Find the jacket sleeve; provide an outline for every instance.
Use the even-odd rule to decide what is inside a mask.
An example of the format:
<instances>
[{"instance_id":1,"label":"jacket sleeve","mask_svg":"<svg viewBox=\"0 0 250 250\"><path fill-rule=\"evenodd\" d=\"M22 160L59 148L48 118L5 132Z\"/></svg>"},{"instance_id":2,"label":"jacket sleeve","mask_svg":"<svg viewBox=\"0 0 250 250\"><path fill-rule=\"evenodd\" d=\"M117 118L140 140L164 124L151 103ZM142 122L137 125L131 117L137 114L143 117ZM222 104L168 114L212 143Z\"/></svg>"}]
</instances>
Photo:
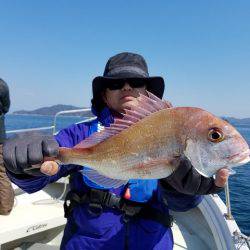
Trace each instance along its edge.
<instances>
[{"instance_id":1,"label":"jacket sleeve","mask_svg":"<svg viewBox=\"0 0 250 250\"><path fill-rule=\"evenodd\" d=\"M202 195L220 192L224 188L217 187L214 182L214 179L205 177L198 173L196 170L188 160L184 158L180 160L179 165L175 172L168 177L160 180L161 191L165 202L169 208L175 211L185 211L195 207L201 202L203 197Z\"/></svg>"},{"instance_id":2,"label":"jacket sleeve","mask_svg":"<svg viewBox=\"0 0 250 250\"><path fill-rule=\"evenodd\" d=\"M202 201L203 197L202 195L190 195L179 193L178 191L172 190L171 191L167 189L161 187L161 192L163 199L164 203L168 206L168 208L174 211L183 212L187 211L195 207Z\"/></svg>"},{"instance_id":3,"label":"jacket sleeve","mask_svg":"<svg viewBox=\"0 0 250 250\"><path fill-rule=\"evenodd\" d=\"M215 185L215 181L213 177L206 177L201 175L192 165L190 161L186 158L182 158L178 163L178 168L169 176L163 179L161 179L161 183L164 188L168 190L174 190L179 192L180 193L191 195L201 195L217 193L223 190L223 188L222 187L218 187Z\"/></svg>"},{"instance_id":4,"label":"jacket sleeve","mask_svg":"<svg viewBox=\"0 0 250 250\"><path fill-rule=\"evenodd\" d=\"M81 169L81 166L69 164L69 165L60 166L58 173L52 176L41 176L37 177L26 175L16 175L8 171L7 174L12 182L28 193L32 193L40 190L48 184L56 181L62 177L64 177ZM89 130L89 126L82 123L78 123L80 124L73 125L67 128L60 131L55 137L59 145L62 146L71 148L72 147L88 136Z\"/></svg>"}]
</instances>

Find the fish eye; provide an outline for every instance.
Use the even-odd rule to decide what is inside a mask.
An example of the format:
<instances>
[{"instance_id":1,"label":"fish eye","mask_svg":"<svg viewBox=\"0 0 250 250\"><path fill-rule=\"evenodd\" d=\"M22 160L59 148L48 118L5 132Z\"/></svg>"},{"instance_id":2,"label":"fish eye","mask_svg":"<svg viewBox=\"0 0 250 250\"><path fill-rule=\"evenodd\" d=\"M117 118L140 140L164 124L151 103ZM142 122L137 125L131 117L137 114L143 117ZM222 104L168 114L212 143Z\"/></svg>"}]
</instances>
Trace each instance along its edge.
<instances>
[{"instance_id":1,"label":"fish eye","mask_svg":"<svg viewBox=\"0 0 250 250\"><path fill-rule=\"evenodd\" d=\"M208 133L208 139L209 141L217 143L217 142L221 142L224 138L223 132L218 128L211 128Z\"/></svg>"}]
</instances>

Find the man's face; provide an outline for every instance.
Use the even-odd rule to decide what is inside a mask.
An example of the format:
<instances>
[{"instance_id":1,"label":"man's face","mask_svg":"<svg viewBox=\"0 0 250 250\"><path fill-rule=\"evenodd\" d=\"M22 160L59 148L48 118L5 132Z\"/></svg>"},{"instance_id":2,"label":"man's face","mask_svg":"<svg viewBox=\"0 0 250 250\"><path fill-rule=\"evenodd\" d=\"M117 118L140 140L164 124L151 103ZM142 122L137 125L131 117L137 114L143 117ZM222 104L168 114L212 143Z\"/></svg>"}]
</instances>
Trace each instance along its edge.
<instances>
[{"instance_id":1,"label":"man's face","mask_svg":"<svg viewBox=\"0 0 250 250\"><path fill-rule=\"evenodd\" d=\"M137 83L135 79L133 83L132 80L130 84L129 80L124 80L123 84L120 80L117 81L117 85L114 79L111 85L110 83L110 87L107 87L103 95L103 99L107 106L112 109L118 112L123 113L125 108L129 108L128 103L135 102L140 93L146 95L146 83L138 82L139 81L138 79Z\"/></svg>"}]
</instances>

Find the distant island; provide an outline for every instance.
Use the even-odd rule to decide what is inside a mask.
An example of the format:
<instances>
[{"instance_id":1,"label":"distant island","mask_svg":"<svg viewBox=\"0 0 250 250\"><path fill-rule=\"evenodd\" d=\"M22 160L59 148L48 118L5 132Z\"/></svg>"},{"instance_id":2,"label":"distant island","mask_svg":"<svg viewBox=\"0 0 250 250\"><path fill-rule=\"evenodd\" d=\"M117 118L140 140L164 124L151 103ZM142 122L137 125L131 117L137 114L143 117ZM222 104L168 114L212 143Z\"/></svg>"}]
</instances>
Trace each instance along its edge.
<instances>
[{"instance_id":1,"label":"distant island","mask_svg":"<svg viewBox=\"0 0 250 250\"><path fill-rule=\"evenodd\" d=\"M53 116L57 113L61 111L72 110L81 109L85 107L78 107L70 105L57 104L59 105L55 105L48 107L44 107L40 108L30 111L24 110L14 111L13 114L26 115L40 115ZM221 118L225 119L233 125L249 125L250 123L250 118L244 118L240 119L232 117L223 117ZM71 116L80 116L83 114L81 113L73 113L71 114L66 114L64 115ZM93 116L92 112L84 112L84 116Z\"/></svg>"},{"instance_id":2,"label":"distant island","mask_svg":"<svg viewBox=\"0 0 250 250\"><path fill-rule=\"evenodd\" d=\"M231 117L221 117L226 120L231 124L234 125L250 125L250 118L242 118L242 119Z\"/></svg>"},{"instance_id":3,"label":"distant island","mask_svg":"<svg viewBox=\"0 0 250 250\"><path fill-rule=\"evenodd\" d=\"M82 109L85 107L78 107L70 105L69 105L57 104L59 105L55 105L48 107L44 107L36 109L31 111L25 110L14 111L13 114L24 115L40 115L53 116L57 113L61 111L72 110ZM79 112L75 113L67 114L64 115L71 116L79 116L83 114L81 112L77 113ZM84 112L84 116L93 116L92 112Z\"/></svg>"}]
</instances>

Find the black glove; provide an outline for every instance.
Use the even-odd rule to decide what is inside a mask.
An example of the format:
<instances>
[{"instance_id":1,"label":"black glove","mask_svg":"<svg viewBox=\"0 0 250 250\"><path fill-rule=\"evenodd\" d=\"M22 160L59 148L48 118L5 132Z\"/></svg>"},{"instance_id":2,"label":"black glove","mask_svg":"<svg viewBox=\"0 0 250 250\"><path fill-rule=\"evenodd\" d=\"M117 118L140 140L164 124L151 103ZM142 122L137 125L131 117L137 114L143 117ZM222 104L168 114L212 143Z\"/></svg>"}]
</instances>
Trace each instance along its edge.
<instances>
[{"instance_id":1,"label":"black glove","mask_svg":"<svg viewBox=\"0 0 250 250\"><path fill-rule=\"evenodd\" d=\"M0 114L4 114L8 112L10 105L9 89L7 84L1 79L0 80Z\"/></svg>"},{"instance_id":2,"label":"black glove","mask_svg":"<svg viewBox=\"0 0 250 250\"><path fill-rule=\"evenodd\" d=\"M19 175L26 174L34 176L40 176L45 175L40 172L40 167L44 157L57 157L59 150L59 146L57 142L54 138L54 136L48 135L44 135L36 133L24 133L13 138L6 140L3 145L3 158L6 169L14 174Z\"/></svg>"},{"instance_id":3,"label":"black glove","mask_svg":"<svg viewBox=\"0 0 250 250\"><path fill-rule=\"evenodd\" d=\"M192 165L190 161L186 158L181 158L179 161L178 168L169 176L165 178L160 180L160 182L163 188L165 188L170 191L177 191L180 193L191 195L203 195L208 194L217 193L225 189L221 187L217 187L214 182L214 178L212 177L209 178L205 177L198 173L198 172Z\"/></svg>"}]
</instances>

